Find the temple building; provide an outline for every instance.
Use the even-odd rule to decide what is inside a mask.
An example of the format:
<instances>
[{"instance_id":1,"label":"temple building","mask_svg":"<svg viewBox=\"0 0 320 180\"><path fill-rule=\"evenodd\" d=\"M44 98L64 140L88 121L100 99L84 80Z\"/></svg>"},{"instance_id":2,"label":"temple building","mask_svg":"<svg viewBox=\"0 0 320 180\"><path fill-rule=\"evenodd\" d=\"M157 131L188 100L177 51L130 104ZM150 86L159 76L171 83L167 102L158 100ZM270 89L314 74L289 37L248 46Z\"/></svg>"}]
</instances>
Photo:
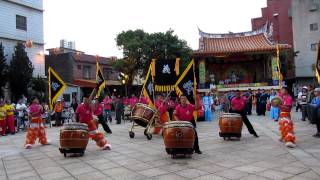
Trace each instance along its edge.
<instances>
[{"instance_id":1,"label":"temple building","mask_svg":"<svg viewBox=\"0 0 320 180\"><path fill-rule=\"evenodd\" d=\"M281 72L285 81L289 87L293 82L293 77L289 75L293 68L294 69L291 45L285 44L278 44L279 50L279 56L277 56L277 44L273 43L271 40L273 30L272 27L272 23L267 23L262 27L254 31L237 33L217 34L206 33L199 29L199 49L194 51L193 55L196 61L197 66L196 71L198 86L199 90L207 90L213 87L217 87L219 91L226 91L238 89L243 90L251 89L255 90L259 88L265 89L278 88L279 80L277 57L280 59Z\"/></svg>"}]
</instances>

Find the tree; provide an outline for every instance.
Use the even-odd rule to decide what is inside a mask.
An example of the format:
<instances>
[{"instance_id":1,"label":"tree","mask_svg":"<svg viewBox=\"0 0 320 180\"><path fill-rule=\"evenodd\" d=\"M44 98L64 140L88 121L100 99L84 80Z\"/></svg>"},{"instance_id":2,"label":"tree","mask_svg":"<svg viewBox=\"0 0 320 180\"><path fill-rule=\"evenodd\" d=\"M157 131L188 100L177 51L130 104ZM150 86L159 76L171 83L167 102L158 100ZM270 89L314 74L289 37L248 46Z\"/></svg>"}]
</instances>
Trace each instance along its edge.
<instances>
[{"instance_id":1,"label":"tree","mask_svg":"<svg viewBox=\"0 0 320 180\"><path fill-rule=\"evenodd\" d=\"M15 47L15 51L13 55L12 61L10 62L9 73L9 81L10 87L12 94L12 100L16 100L22 97L22 95L27 95L28 89L28 85L29 85L32 78L33 70L32 62L29 59L25 50L25 46L21 43L17 43Z\"/></svg>"},{"instance_id":2,"label":"tree","mask_svg":"<svg viewBox=\"0 0 320 180\"><path fill-rule=\"evenodd\" d=\"M0 97L4 96L3 95L2 88L6 86L7 81L8 66L6 62L6 57L4 53L4 48L1 42L0 45L0 80L1 78L0 85Z\"/></svg>"},{"instance_id":3,"label":"tree","mask_svg":"<svg viewBox=\"0 0 320 180\"><path fill-rule=\"evenodd\" d=\"M133 77L137 75L145 75L152 59L154 58L159 59L174 59L178 57L181 58L182 67L189 62L192 54L192 51L185 40L181 40L178 36L174 34L174 31L170 29L164 33L162 32L148 34L142 30L132 30L124 31L117 35L116 41L117 45L123 52L123 59L118 60L113 62L113 68L126 74L130 77L128 84L130 90L130 86L132 83Z\"/></svg>"}]
</instances>

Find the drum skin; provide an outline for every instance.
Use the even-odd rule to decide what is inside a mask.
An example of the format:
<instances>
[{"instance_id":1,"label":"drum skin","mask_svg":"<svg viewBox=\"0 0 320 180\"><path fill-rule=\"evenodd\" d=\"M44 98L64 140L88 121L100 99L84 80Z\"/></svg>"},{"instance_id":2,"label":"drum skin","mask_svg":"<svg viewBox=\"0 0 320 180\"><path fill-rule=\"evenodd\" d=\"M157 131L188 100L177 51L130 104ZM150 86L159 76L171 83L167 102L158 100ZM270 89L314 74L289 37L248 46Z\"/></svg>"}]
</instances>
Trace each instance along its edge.
<instances>
[{"instance_id":1,"label":"drum skin","mask_svg":"<svg viewBox=\"0 0 320 180\"><path fill-rule=\"evenodd\" d=\"M78 123L65 123L63 127L60 130L60 147L63 149L71 149L75 148L82 149L86 149L87 143L88 145L89 136L88 127L86 124Z\"/></svg>"},{"instance_id":2,"label":"drum skin","mask_svg":"<svg viewBox=\"0 0 320 180\"><path fill-rule=\"evenodd\" d=\"M193 149L194 144L195 136L194 128L190 122L182 121L173 121L165 123L163 130L163 136L164 142L166 149L175 149L182 148L189 149Z\"/></svg>"},{"instance_id":3,"label":"drum skin","mask_svg":"<svg viewBox=\"0 0 320 180\"><path fill-rule=\"evenodd\" d=\"M241 134L243 124L242 119L242 118L240 115L232 113L226 113L222 115L219 120L220 132L220 133L225 134Z\"/></svg>"},{"instance_id":4,"label":"drum skin","mask_svg":"<svg viewBox=\"0 0 320 180\"><path fill-rule=\"evenodd\" d=\"M282 103L282 99L279 97L275 97L271 100L271 104L273 107L277 107L281 105Z\"/></svg>"},{"instance_id":5,"label":"drum skin","mask_svg":"<svg viewBox=\"0 0 320 180\"><path fill-rule=\"evenodd\" d=\"M152 107L149 106L141 103L137 103L133 108L131 114L131 119L137 124L143 127L146 127L149 123L155 116L158 112L157 110Z\"/></svg>"}]
</instances>

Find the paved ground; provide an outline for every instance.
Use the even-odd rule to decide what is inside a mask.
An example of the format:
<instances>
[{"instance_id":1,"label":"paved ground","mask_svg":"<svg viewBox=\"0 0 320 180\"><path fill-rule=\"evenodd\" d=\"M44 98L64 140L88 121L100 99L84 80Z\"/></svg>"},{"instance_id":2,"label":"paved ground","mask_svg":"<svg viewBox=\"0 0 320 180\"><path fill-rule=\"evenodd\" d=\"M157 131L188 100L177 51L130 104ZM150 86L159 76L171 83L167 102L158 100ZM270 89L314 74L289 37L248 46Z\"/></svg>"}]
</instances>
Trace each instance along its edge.
<instances>
[{"instance_id":1,"label":"paved ground","mask_svg":"<svg viewBox=\"0 0 320 180\"><path fill-rule=\"evenodd\" d=\"M0 137L0 179L107 179L162 179L166 180L173 179L211 179L250 179L254 180L265 179L295 179L299 180L320 179L320 139L316 139L310 136L315 132L315 127L306 122L296 121L298 147L294 149L287 149L282 143L278 142L277 124L264 117L251 116L250 119L261 138L253 138L244 127L242 141L223 141L218 135L219 130L217 120L210 123L204 122L198 123L198 131L202 155L194 154L192 158L182 159L173 159L165 153L162 137L154 136L152 140L148 141L143 134L143 130L136 130L136 136L133 140L128 137L128 131L129 123L111 126L114 134L106 136L114 148L110 151L102 151L97 149L94 143L90 142L84 157L72 157L64 158L58 150L59 131L56 127L47 129L49 137L52 141L52 145L44 146L37 145L31 150L23 150L24 132L13 136ZM298 114L294 116L298 119Z\"/></svg>"}]
</instances>

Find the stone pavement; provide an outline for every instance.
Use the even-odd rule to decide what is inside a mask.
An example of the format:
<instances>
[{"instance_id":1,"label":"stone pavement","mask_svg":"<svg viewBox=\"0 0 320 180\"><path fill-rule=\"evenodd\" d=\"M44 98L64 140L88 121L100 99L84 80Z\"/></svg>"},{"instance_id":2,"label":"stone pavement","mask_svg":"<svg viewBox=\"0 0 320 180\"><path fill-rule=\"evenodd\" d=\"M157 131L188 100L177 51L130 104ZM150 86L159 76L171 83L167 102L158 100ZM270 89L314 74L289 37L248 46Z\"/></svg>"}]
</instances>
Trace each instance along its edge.
<instances>
[{"instance_id":1,"label":"stone pavement","mask_svg":"<svg viewBox=\"0 0 320 180\"><path fill-rule=\"evenodd\" d=\"M267 179L295 179L299 180L320 179L320 139L316 139L311 136L315 131L315 127L306 122L298 121L298 114L294 113L298 146L294 149L288 149L278 141L277 124L266 117L250 116L254 126L261 138L255 138L250 135L244 126L242 141L224 141L218 136L219 129L217 120L210 123L206 122L198 122L198 129L200 147L204 154L194 154L191 158L173 159L166 154L162 138L156 134L151 141L147 140L142 129L135 129L136 135L134 139L130 139L128 135L129 123L118 125L112 124L113 135L106 135L112 146L112 151L98 150L93 141L90 141L84 157L65 157L58 151L59 143L59 128L47 128L48 136L52 140L52 145L44 146L37 145L31 150L23 149L25 133L19 133L13 136L0 137L0 179L91 179L162 179L166 180L173 179L177 180L184 179L210 180L231 179L250 179L254 180Z\"/></svg>"}]
</instances>

